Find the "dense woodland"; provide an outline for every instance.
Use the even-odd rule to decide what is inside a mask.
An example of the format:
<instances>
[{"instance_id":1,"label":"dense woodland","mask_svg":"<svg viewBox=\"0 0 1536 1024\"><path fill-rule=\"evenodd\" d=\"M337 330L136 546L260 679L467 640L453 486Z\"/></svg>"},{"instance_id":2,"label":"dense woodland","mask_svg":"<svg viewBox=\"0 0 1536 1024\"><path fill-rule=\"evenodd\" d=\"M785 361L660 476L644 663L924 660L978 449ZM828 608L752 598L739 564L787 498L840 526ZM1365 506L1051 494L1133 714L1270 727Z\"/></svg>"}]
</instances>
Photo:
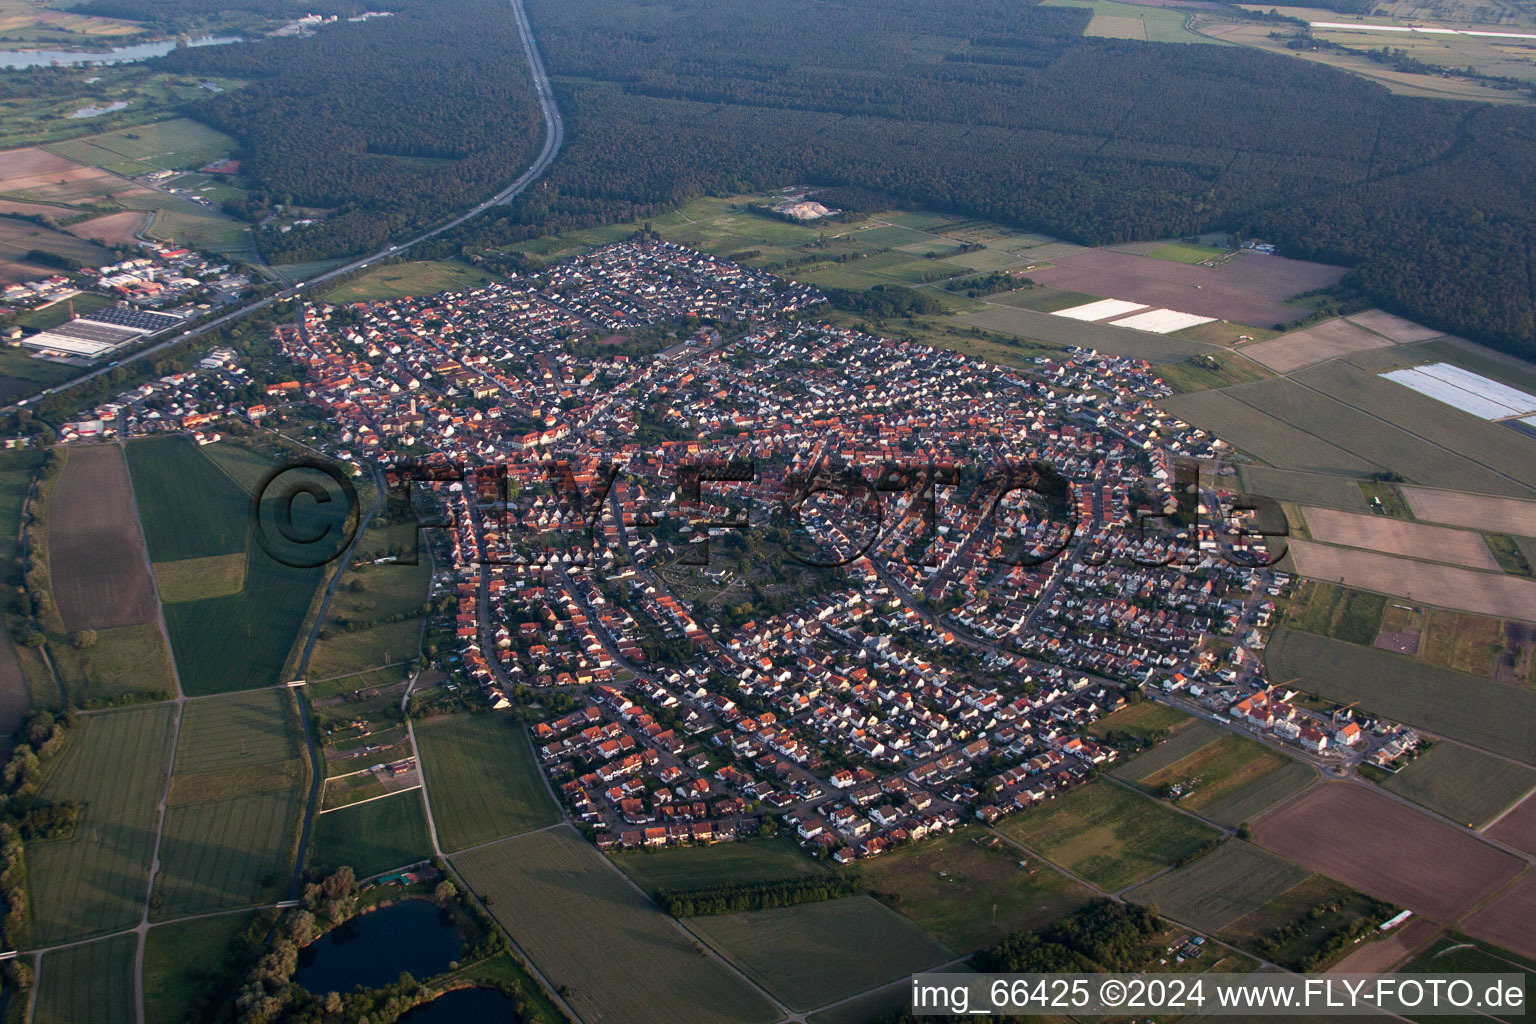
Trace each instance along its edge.
<instances>
[{"instance_id":1,"label":"dense woodland","mask_svg":"<svg viewBox=\"0 0 1536 1024\"><path fill-rule=\"evenodd\" d=\"M223 75L252 80L249 86L194 103L188 114L240 139L246 174L256 183L250 202L234 204L230 211L261 223L277 204L328 211L321 222L283 232L272 226L260 231L262 252L272 261L314 260L379 248L408 231L434 223L489 196L517 176L538 148L542 126L528 66L509 7L494 0L408 0L393 17L326 25L309 37L288 37L236 45L179 49L161 60L166 69L189 74Z\"/></svg>"},{"instance_id":2,"label":"dense woodland","mask_svg":"<svg viewBox=\"0 0 1536 1024\"><path fill-rule=\"evenodd\" d=\"M1082 38L1088 10L1021 6L1013 0L678 0L664 5L627 0L528 0L529 12L567 123L566 147L548 176L519 200L431 243L421 255L479 252L519 239L606 221L653 215L693 196L799 183L837 189L837 205L924 207L986 218L1094 245L1229 229L1277 242L1289 254L1352 266L1349 284L1396 313L1535 357L1536 110L1401 97L1348 73L1247 48ZM308 259L361 251L488 194L514 177L535 146L539 119L511 18L493 0L409 0L395 19L329 27L310 39L180 51L168 58L181 70L254 77L255 86L203 102L194 115L243 139L258 189L253 219L275 202L337 209L325 223L284 234L263 231L263 248L274 260Z\"/></svg>"}]
</instances>

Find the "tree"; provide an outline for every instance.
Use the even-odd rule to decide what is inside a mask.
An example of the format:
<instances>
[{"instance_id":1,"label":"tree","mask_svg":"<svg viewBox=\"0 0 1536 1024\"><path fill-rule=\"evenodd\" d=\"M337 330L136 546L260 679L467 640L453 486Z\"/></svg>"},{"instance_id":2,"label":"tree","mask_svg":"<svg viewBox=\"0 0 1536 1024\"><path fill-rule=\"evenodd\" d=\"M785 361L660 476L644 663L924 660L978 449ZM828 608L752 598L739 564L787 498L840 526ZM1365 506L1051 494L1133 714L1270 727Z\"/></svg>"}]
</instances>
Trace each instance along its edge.
<instances>
[{"instance_id":1,"label":"tree","mask_svg":"<svg viewBox=\"0 0 1536 1024\"><path fill-rule=\"evenodd\" d=\"M71 644L78 650L83 650L88 649L96 644L97 636L96 631L91 629L84 629L72 633L70 637Z\"/></svg>"},{"instance_id":2,"label":"tree","mask_svg":"<svg viewBox=\"0 0 1536 1024\"><path fill-rule=\"evenodd\" d=\"M438 906L445 909L451 906L457 899L459 894L456 886L450 879L444 879L434 888L434 900Z\"/></svg>"}]
</instances>

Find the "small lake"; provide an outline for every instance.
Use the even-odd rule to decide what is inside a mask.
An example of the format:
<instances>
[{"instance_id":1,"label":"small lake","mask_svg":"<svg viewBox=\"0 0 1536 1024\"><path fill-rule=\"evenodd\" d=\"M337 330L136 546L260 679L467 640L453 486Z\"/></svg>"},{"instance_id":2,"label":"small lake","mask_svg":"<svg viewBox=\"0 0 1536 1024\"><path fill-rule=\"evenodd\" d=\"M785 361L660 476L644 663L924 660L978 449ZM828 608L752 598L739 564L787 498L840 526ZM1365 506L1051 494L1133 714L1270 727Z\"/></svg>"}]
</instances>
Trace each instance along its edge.
<instances>
[{"instance_id":1,"label":"small lake","mask_svg":"<svg viewBox=\"0 0 1536 1024\"><path fill-rule=\"evenodd\" d=\"M461 939L453 917L425 900L409 900L355 917L300 950L294 981L312 993L349 992L358 984L371 988L393 983L404 970L420 981L444 972L461 953Z\"/></svg>"},{"instance_id":2,"label":"small lake","mask_svg":"<svg viewBox=\"0 0 1536 1024\"><path fill-rule=\"evenodd\" d=\"M0 69L21 69L54 64L115 64L137 61L165 55L177 47L179 41L172 39L155 42L141 43L100 51L28 50L0 52ZM241 41L240 37L206 36L193 39L183 45L191 46L221 45Z\"/></svg>"},{"instance_id":3,"label":"small lake","mask_svg":"<svg viewBox=\"0 0 1536 1024\"><path fill-rule=\"evenodd\" d=\"M452 991L399 1017L399 1024L463 1024L468 1021L483 1024L516 1024L515 1003L495 988L471 988Z\"/></svg>"}]
</instances>

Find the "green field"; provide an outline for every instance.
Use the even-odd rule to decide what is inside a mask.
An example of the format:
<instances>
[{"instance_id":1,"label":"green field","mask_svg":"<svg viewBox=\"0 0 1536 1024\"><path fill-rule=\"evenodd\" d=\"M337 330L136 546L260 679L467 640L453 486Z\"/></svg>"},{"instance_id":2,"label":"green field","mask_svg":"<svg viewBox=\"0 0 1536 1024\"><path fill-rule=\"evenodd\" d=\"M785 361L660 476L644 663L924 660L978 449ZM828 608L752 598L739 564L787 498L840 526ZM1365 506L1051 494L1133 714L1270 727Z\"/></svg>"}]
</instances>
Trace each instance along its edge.
<instances>
[{"instance_id":1,"label":"green field","mask_svg":"<svg viewBox=\"0 0 1536 1024\"><path fill-rule=\"evenodd\" d=\"M1372 644L1376 638L1388 600L1385 596L1349 589L1326 583L1308 581L1301 584L1286 610L1284 620L1289 626L1356 644Z\"/></svg>"},{"instance_id":2,"label":"green field","mask_svg":"<svg viewBox=\"0 0 1536 1024\"><path fill-rule=\"evenodd\" d=\"M26 852L37 943L44 946L136 925L142 916L160 800L169 760L173 707L163 706L107 712L82 718L71 741L41 793L44 799L71 799L81 806L80 817L71 838L28 844Z\"/></svg>"},{"instance_id":3,"label":"green field","mask_svg":"<svg viewBox=\"0 0 1536 1024\"><path fill-rule=\"evenodd\" d=\"M1111 774L1126 781L1137 782L1193 754L1219 739L1226 731L1211 723L1186 717L1186 724L1148 750L1111 768Z\"/></svg>"},{"instance_id":4,"label":"green field","mask_svg":"<svg viewBox=\"0 0 1536 1024\"><path fill-rule=\"evenodd\" d=\"M50 643L49 655L72 701L84 708L130 694L154 694L163 699L175 695L171 657L158 621L136 625L98 631L96 644L84 650L62 643Z\"/></svg>"},{"instance_id":5,"label":"green field","mask_svg":"<svg viewBox=\"0 0 1536 1024\"><path fill-rule=\"evenodd\" d=\"M146 938L143 977L145 1019L156 1024L185 1024L204 1019L212 1009L213 994L208 979L223 969L225 956L230 945L252 922L252 915L233 913L151 927Z\"/></svg>"},{"instance_id":6,"label":"green field","mask_svg":"<svg viewBox=\"0 0 1536 1024\"><path fill-rule=\"evenodd\" d=\"M1273 498L1278 501L1290 501L1308 505L1317 505L1364 513L1371 510L1357 481L1353 478L1320 473L1295 472L1247 464L1239 466L1239 476L1244 491Z\"/></svg>"},{"instance_id":7,"label":"green field","mask_svg":"<svg viewBox=\"0 0 1536 1024\"><path fill-rule=\"evenodd\" d=\"M134 1024L136 935L125 935L47 953L42 959L37 984L36 1003L31 1021L38 1024Z\"/></svg>"},{"instance_id":8,"label":"green field","mask_svg":"<svg viewBox=\"0 0 1536 1024\"><path fill-rule=\"evenodd\" d=\"M1145 254L1152 258L1191 264L1197 264L1230 254L1233 250L1183 242L1178 242L1162 246Z\"/></svg>"},{"instance_id":9,"label":"green field","mask_svg":"<svg viewBox=\"0 0 1536 1024\"><path fill-rule=\"evenodd\" d=\"M412 790L362 804L320 814L315 818L306 866L325 869L351 865L358 878L364 878L431 858L432 854L425 811L419 791Z\"/></svg>"},{"instance_id":10,"label":"green field","mask_svg":"<svg viewBox=\"0 0 1536 1024\"><path fill-rule=\"evenodd\" d=\"M559 822L559 811L550 798L527 737L520 725L509 717L493 714L476 716L456 715L417 723L415 729L423 773L443 849L450 852Z\"/></svg>"},{"instance_id":11,"label":"green field","mask_svg":"<svg viewBox=\"0 0 1536 1024\"><path fill-rule=\"evenodd\" d=\"M1266 649L1266 667L1269 678L1284 679L1299 677L1297 688L1345 704L1357 701L1370 712L1536 766L1536 691L1429 665L1421 661L1372 647L1358 646L1280 626Z\"/></svg>"},{"instance_id":12,"label":"green field","mask_svg":"<svg viewBox=\"0 0 1536 1024\"><path fill-rule=\"evenodd\" d=\"M247 555L241 551L227 554L155 563L153 567L156 585L162 604L169 604L237 594L244 588Z\"/></svg>"},{"instance_id":13,"label":"green field","mask_svg":"<svg viewBox=\"0 0 1536 1024\"><path fill-rule=\"evenodd\" d=\"M431 560L424 551L418 554L418 564L353 565L349 567L332 596L322 633L312 653L307 672L309 676L322 678L410 660L418 654L422 620L420 614L394 623L381 620L420 611L425 606L431 582ZM411 523L379 529L369 528L359 540L355 561L389 556L391 551L403 551L408 558L416 546L416 527Z\"/></svg>"},{"instance_id":14,"label":"green field","mask_svg":"<svg viewBox=\"0 0 1536 1024\"><path fill-rule=\"evenodd\" d=\"M1084 34L1090 36L1143 39L1150 42L1220 44L1220 40L1188 31L1185 27L1186 14L1178 9L1149 7L1106 0L1046 0L1047 6L1067 6L1088 8L1094 12L1094 17ZM1136 21L1141 23L1141 34L1131 34L1121 21Z\"/></svg>"},{"instance_id":15,"label":"green field","mask_svg":"<svg viewBox=\"0 0 1536 1024\"><path fill-rule=\"evenodd\" d=\"M1041 805L1005 819L998 826L1005 834L1106 891L1117 891L1186 856L1220 834L1212 828L1112 782L1101 780L1077 787Z\"/></svg>"},{"instance_id":16,"label":"green field","mask_svg":"<svg viewBox=\"0 0 1536 1024\"><path fill-rule=\"evenodd\" d=\"M160 562L227 554L247 550L251 494L239 488L186 436L164 436L129 443L125 450L151 561Z\"/></svg>"},{"instance_id":17,"label":"green field","mask_svg":"<svg viewBox=\"0 0 1536 1024\"><path fill-rule=\"evenodd\" d=\"M823 873L825 869L789 839L777 838L619 853L612 856L614 863L648 893L660 888L685 889L736 883L747 883Z\"/></svg>"},{"instance_id":18,"label":"green field","mask_svg":"<svg viewBox=\"0 0 1536 1024\"><path fill-rule=\"evenodd\" d=\"M1262 744L1223 729L1212 740L1155 770L1137 775L1136 784L1154 793L1166 785L1182 785L1186 794L1174 800L1181 809L1192 811L1220 824L1234 827L1305 787L1317 777L1315 771ZM1148 759L1140 758L1132 765L1141 765Z\"/></svg>"},{"instance_id":19,"label":"green field","mask_svg":"<svg viewBox=\"0 0 1536 1024\"><path fill-rule=\"evenodd\" d=\"M235 140L187 117L170 120L86 136L44 147L48 151L80 163L99 167L125 177L133 177L159 170L195 168L230 154L238 147Z\"/></svg>"},{"instance_id":20,"label":"green field","mask_svg":"<svg viewBox=\"0 0 1536 1024\"><path fill-rule=\"evenodd\" d=\"M307 768L299 742L299 711L289 690L266 690L194 700L184 705L161 848L161 869L156 879L154 917L163 919L237 907L280 898L291 873L306 792Z\"/></svg>"},{"instance_id":21,"label":"green field","mask_svg":"<svg viewBox=\"0 0 1536 1024\"><path fill-rule=\"evenodd\" d=\"M1441 741L1396 772L1383 784L1385 788L1424 806L1459 824L1480 827L1536 787L1536 771L1458 744Z\"/></svg>"},{"instance_id":22,"label":"green field","mask_svg":"<svg viewBox=\"0 0 1536 1024\"><path fill-rule=\"evenodd\" d=\"M1310 877L1310 871L1235 838L1224 843L1214 851L1177 870L1162 875L1130 891L1126 898L1145 905L1156 905L1162 913L1181 923L1207 933L1217 932Z\"/></svg>"},{"instance_id":23,"label":"green field","mask_svg":"<svg viewBox=\"0 0 1536 1024\"><path fill-rule=\"evenodd\" d=\"M1093 723L1089 728L1090 733L1096 737L1103 738L1117 732L1123 732L1140 740L1157 739L1191 720L1189 716L1175 708L1149 700L1145 700L1125 707Z\"/></svg>"},{"instance_id":24,"label":"green field","mask_svg":"<svg viewBox=\"0 0 1536 1024\"><path fill-rule=\"evenodd\" d=\"M702 956L687 934L640 893L588 843L570 829L560 828L526 835L454 856L453 863L474 891L489 898L490 911L554 986L562 992L584 1020L633 1021L637 1008L644 1007L650 1019L675 1024L766 1024L779 1018L771 1004L725 968Z\"/></svg>"},{"instance_id":25,"label":"green field","mask_svg":"<svg viewBox=\"0 0 1536 1024\"><path fill-rule=\"evenodd\" d=\"M865 895L789 907L688 919L687 926L791 1009L801 1012L870 989L955 958L953 953L894 912Z\"/></svg>"},{"instance_id":26,"label":"green field","mask_svg":"<svg viewBox=\"0 0 1536 1024\"><path fill-rule=\"evenodd\" d=\"M413 261L376 266L331 290L322 292L329 301L336 304L373 300L393 300L401 298L431 296L442 292L472 290L500 280L498 275L458 260L441 261Z\"/></svg>"},{"instance_id":27,"label":"green field","mask_svg":"<svg viewBox=\"0 0 1536 1024\"><path fill-rule=\"evenodd\" d=\"M1253 382L1272 375L1266 369L1236 353L1224 353L1219 355L1199 354L1186 359L1157 366L1154 371L1176 392L1184 393Z\"/></svg>"},{"instance_id":28,"label":"green field","mask_svg":"<svg viewBox=\"0 0 1536 1024\"><path fill-rule=\"evenodd\" d=\"M1313 960L1332 937L1352 927L1379 907L1376 901L1322 875L1314 875L1301 883L1281 893L1257 909L1225 926L1217 936L1223 940L1256 953L1289 970L1321 970L1327 966ZM1341 952L1325 959L1331 963Z\"/></svg>"},{"instance_id":29,"label":"green field","mask_svg":"<svg viewBox=\"0 0 1536 1024\"><path fill-rule=\"evenodd\" d=\"M1036 929L1073 911L1088 901L1092 894L1044 863L1021 855L1015 848L981 829L963 829L946 836L905 847L861 864L861 878L873 894L955 950L967 952L991 946L1013 932Z\"/></svg>"}]
</instances>

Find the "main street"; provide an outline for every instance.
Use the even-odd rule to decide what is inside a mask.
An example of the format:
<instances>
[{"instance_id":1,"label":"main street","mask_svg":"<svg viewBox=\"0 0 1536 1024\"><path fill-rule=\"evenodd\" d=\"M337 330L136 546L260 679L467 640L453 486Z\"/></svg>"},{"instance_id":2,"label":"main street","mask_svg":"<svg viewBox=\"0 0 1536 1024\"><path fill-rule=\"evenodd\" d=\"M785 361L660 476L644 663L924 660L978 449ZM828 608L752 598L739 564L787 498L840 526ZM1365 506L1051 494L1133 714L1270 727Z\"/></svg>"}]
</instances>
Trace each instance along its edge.
<instances>
[{"instance_id":1,"label":"main street","mask_svg":"<svg viewBox=\"0 0 1536 1024\"><path fill-rule=\"evenodd\" d=\"M507 187L471 209L415 237L352 261L262 299L255 300L199 326L65 382L0 408L0 413L12 413L47 396L88 382L117 367L152 357L191 338L198 337L239 319L301 295L303 291L367 267L376 260L401 256L413 247L453 229L493 207L506 204L524 191L547 171L563 145L563 122L521 0L509 0L530 68L545 124L543 147L534 162Z\"/></svg>"}]
</instances>

